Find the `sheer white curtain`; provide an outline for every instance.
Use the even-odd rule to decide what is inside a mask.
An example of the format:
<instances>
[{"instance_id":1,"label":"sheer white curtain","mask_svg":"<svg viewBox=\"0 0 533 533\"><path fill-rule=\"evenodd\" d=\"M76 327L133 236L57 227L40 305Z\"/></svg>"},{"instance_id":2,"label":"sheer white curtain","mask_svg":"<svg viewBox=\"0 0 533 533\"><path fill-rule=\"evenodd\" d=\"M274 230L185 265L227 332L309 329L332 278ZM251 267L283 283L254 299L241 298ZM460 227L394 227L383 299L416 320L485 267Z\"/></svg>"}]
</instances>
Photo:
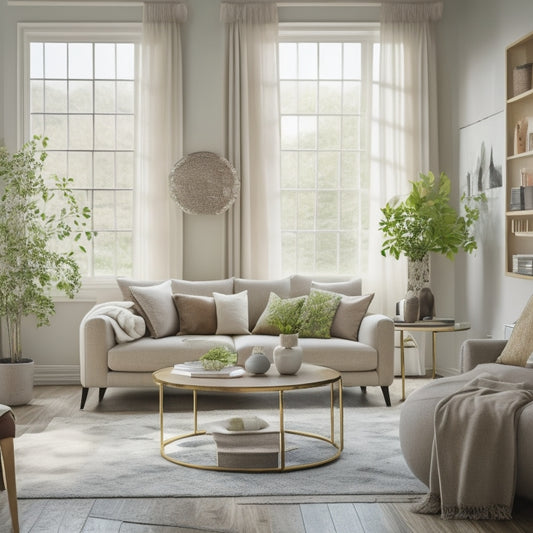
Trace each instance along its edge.
<instances>
[{"instance_id":1,"label":"sheer white curtain","mask_svg":"<svg viewBox=\"0 0 533 533\"><path fill-rule=\"evenodd\" d=\"M223 2L221 6L221 19L226 25L226 135L227 139L226 156L237 170L241 180L240 197L227 214L228 275L265 279L277 277L281 271L281 258L279 200L279 146L278 27L277 5L273 2L243 3Z\"/></svg>"},{"instance_id":2,"label":"sheer white curtain","mask_svg":"<svg viewBox=\"0 0 533 533\"><path fill-rule=\"evenodd\" d=\"M163 279L182 276L182 250L183 246L182 223L182 213L169 196L168 178L171 168L183 154L182 124L183 120L182 62L181 51L180 23L186 21L187 7L182 3L170 2L166 3L144 3L143 15L142 50L140 86L139 143L140 170L137 181L135 205L136 223L134 253L134 275L148 279Z\"/></svg>"},{"instance_id":3,"label":"sheer white curtain","mask_svg":"<svg viewBox=\"0 0 533 533\"><path fill-rule=\"evenodd\" d=\"M383 258L380 254L382 236L378 229L378 222L381 217L380 209L394 196L408 193L410 188L409 181L416 180L420 172L426 173L430 170L438 174L437 94L435 32L434 23L442 15L442 2L430 3L402 4L383 3L380 33L380 77L379 108L374 119L374 137L372 169L371 227L371 258L369 287L376 292L374 308L389 315L394 315L394 303L404 297L407 286L407 263L405 259Z\"/></svg>"}]
</instances>

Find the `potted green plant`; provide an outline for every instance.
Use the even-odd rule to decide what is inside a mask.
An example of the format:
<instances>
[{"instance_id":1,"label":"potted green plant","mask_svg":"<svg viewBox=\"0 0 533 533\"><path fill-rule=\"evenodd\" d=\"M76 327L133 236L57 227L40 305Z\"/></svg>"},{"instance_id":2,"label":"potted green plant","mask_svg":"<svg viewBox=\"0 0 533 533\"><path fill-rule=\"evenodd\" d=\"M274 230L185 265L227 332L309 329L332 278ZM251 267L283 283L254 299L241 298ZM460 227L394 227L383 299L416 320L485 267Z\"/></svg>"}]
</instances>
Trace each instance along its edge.
<instances>
[{"instance_id":1,"label":"potted green plant","mask_svg":"<svg viewBox=\"0 0 533 533\"><path fill-rule=\"evenodd\" d=\"M43 171L46 154L47 139L36 136L12 154L4 146L0 148L0 316L6 318L9 349L9 357L0 359L0 403L11 405L21 405L31 400L33 393L33 360L23 357L21 343L21 322L23 317L34 316L38 326L47 325L55 310L52 292L55 288L72 299L81 287L81 274L74 255L74 245L85 251L79 242L82 237L91 239L94 233L87 229L87 222L90 217L90 208L80 206L71 188L73 179L55 176L45 177Z\"/></svg>"},{"instance_id":2,"label":"potted green plant","mask_svg":"<svg viewBox=\"0 0 533 533\"><path fill-rule=\"evenodd\" d=\"M384 236L381 252L383 256L390 255L398 259L402 253L409 260L409 266L415 270L419 263L427 263L428 279L423 281L429 282L429 253L434 252L453 259L460 249L470 253L478 248L472 228L480 216L480 203L487 201L485 193L470 197L462 196L461 200L465 213L462 217L450 204L451 183L447 175L442 172L438 180L430 171L427 175L421 173L418 181L412 181L412 190L404 200L397 197L390 201L381 210L383 216L379 223L379 228ZM413 279L416 275L409 275L408 290L416 289Z\"/></svg>"}]
</instances>

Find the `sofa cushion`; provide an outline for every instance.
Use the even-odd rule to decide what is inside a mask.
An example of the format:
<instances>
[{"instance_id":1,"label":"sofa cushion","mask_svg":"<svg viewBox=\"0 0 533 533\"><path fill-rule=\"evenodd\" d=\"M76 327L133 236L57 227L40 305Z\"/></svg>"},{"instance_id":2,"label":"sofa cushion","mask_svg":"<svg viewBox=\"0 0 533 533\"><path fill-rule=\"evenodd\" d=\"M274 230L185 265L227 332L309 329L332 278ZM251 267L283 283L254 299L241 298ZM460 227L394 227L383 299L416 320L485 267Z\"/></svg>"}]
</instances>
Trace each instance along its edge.
<instances>
[{"instance_id":1,"label":"sofa cushion","mask_svg":"<svg viewBox=\"0 0 533 533\"><path fill-rule=\"evenodd\" d=\"M331 327L331 336L357 341L360 324L367 311L370 304L374 296L374 293L361 296L350 296L342 295L341 299L333 320Z\"/></svg>"},{"instance_id":2,"label":"sofa cushion","mask_svg":"<svg viewBox=\"0 0 533 533\"><path fill-rule=\"evenodd\" d=\"M190 336L174 336L157 339L145 337L131 343L116 345L108 351L108 365L110 370L120 372L153 372L159 369L173 366L174 364L197 360L211 348L223 346L231 350L235 349L232 337L221 335Z\"/></svg>"},{"instance_id":3,"label":"sofa cushion","mask_svg":"<svg viewBox=\"0 0 533 533\"><path fill-rule=\"evenodd\" d=\"M497 363L520 366L525 367L527 361L533 350L533 297L531 295L515 325L507 343L499 356L496 360Z\"/></svg>"},{"instance_id":4,"label":"sofa cushion","mask_svg":"<svg viewBox=\"0 0 533 533\"><path fill-rule=\"evenodd\" d=\"M165 281L161 280L157 281L145 280L136 280L131 278L125 277L117 277L116 281L121 293L124 300L129 301L132 299L130 289L131 286L142 287L148 287L152 286L159 285Z\"/></svg>"},{"instance_id":5,"label":"sofa cushion","mask_svg":"<svg viewBox=\"0 0 533 533\"><path fill-rule=\"evenodd\" d=\"M214 297L204 296L198 296L179 294L173 294L174 302L178 312L179 320L179 335L215 335L217 327L217 321L215 301Z\"/></svg>"},{"instance_id":6,"label":"sofa cushion","mask_svg":"<svg viewBox=\"0 0 533 533\"><path fill-rule=\"evenodd\" d=\"M270 323L271 318L280 308L280 306L284 308L285 314L294 315L295 319L299 322L302 307L307 297L305 296L290 298L281 298L275 293L271 291L267 305L265 309L259 318L252 332L253 334L274 335L278 335L281 333L278 327Z\"/></svg>"},{"instance_id":7,"label":"sofa cushion","mask_svg":"<svg viewBox=\"0 0 533 533\"><path fill-rule=\"evenodd\" d=\"M283 299L289 297L290 293L290 277L281 279L275 280L254 280L239 278L235 278L234 283L234 290L236 293L244 290L248 290L248 304L249 326L252 331L267 305L271 291Z\"/></svg>"},{"instance_id":8,"label":"sofa cushion","mask_svg":"<svg viewBox=\"0 0 533 533\"><path fill-rule=\"evenodd\" d=\"M245 334L250 333L248 327L248 296L246 290L236 294L228 295L215 292L213 294L215 302L217 323L216 334L221 335Z\"/></svg>"},{"instance_id":9,"label":"sofa cushion","mask_svg":"<svg viewBox=\"0 0 533 533\"><path fill-rule=\"evenodd\" d=\"M294 275L290 277L291 282L290 295L292 297L306 295L310 292L313 282L316 284L315 288L336 292L352 296L357 296L362 294L362 283L360 278L348 278L343 276L337 277Z\"/></svg>"},{"instance_id":10,"label":"sofa cushion","mask_svg":"<svg viewBox=\"0 0 533 533\"><path fill-rule=\"evenodd\" d=\"M378 360L376 349L363 343L337 338L324 339L310 338L299 339L299 345L303 350L303 362L329 367L341 372L357 372L376 371ZM279 337L266 335L244 335L234 337L235 348L238 354L238 364L243 365L251 353L254 346L261 346L266 356L273 361L273 350L279 343Z\"/></svg>"},{"instance_id":11,"label":"sofa cushion","mask_svg":"<svg viewBox=\"0 0 533 533\"><path fill-rule=\"evenodd\" d=\"M175 293L202 296L212 296L214 291L224 294L232 294L234 291L234 282L233 278L225 278L227 279L200 281L192 281L177 279L171 279L172 287L172 292Z\"/></svg>"},{"instance_id":12,"label":"sofa cushion","mask_svg":"<svg viewBox=\"0 0 533 533\"><path fill-rule=\"evenodd\" d=\"M178 314L172 298L170 279L158 285L141 287L134 286L130 286L130 290L131 296L141 314L145 320L151 336L154 338L158 338L176 334L178 330Z\"/></svg>"},{"instance_id":13,"label":"sofa cushion","mask_svg":"<svg viewBox=\"0 0 533 533\"><path fill-rule=\"evenodd\" d=\"M323 291L316 289L311 289L310 293L303 304L301 312L301 325L299 331L299 337L331 338L331 326L336 312L342 298L341 295L327 291Z\"/></svg>"}]
</instances>

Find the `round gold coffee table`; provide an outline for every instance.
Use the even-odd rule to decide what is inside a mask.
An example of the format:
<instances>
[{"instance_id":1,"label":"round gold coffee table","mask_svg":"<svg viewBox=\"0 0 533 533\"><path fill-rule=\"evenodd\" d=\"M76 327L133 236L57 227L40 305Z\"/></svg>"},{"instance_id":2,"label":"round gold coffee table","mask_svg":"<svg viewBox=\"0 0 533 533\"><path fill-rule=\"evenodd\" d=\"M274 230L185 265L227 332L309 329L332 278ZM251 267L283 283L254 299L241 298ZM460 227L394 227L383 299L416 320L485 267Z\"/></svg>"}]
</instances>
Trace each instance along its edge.
<instances>
[{"instance_id":1,"label":"round gold coffee table","mask_svg":"<svg viewBox=\"0 0 533 533\"><path fill-rule=\"evenodd\" d=\"M253 375L247 374L237 378L194 378L172 373L172 367L162 369L153 373L153 378L159 387L160 449L162 457L176 464L200 469L245 472L281 472L311 468L332 462L339 458L343 447L343 423L342 378L340 373L332 369L304 363L296 375L280 375L273 365L265 375ZM206 431L198 428L197 395L198 391L230 393L254 393L277 392L279 399L279 462L277 467L269 468L240 468L198 464L180 460L167 454L166 447L177 441L205 435ZM321 387L330 385L330 432L328 436L285 428L284 419L285 410L284 403L284 393L288 391ZM193 391L193 431L164 439L164 387L170 387ZM292 434L307 439L317 439L331 445L331 455L318 461L286 465L286 434ZM335 439L335 431L338 424L338 440ZM335 388L337 388L337 402L335 402ZM338 417L334 416L337 410Z\"/></svg>"}]
</instances>

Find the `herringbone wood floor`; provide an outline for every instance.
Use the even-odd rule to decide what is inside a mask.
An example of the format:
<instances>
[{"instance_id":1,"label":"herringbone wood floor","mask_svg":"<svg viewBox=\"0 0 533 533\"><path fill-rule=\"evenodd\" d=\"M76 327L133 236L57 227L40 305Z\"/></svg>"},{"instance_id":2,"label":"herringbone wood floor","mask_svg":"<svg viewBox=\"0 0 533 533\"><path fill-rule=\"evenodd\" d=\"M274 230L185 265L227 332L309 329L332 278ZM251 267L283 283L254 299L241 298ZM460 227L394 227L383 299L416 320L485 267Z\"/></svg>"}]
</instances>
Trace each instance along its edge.
<instances>
[{"instance_id":1,"label":"herringbone wood floor","mask_svg":"<svg viewBox=\"0 0 533 533\"><path fill-rule=\"evenodd\" d=\"M230 532L235 533L406 533L410 532L421 533L457 532L524 533L533 531L533 503L519 500L515 506L513 522L484 521L479 522L457 521L443 521L439 517L415 515L409 511L410 502L404 497L349 497L270 498L268 503L252 498L195 498L129 499L117 494L114 499L19 500L19 510L22 532L41 533L112 532L133 533ZM40 386L35 388L35 397L30 405L15 408L18 434L42 431L54 416L75 416L79 408L80 388L75 386ZM128 404L130 411L141 410L143 398L157 394L155 390L134 394L130 391L114 389L108 391L101 407L97 407L97 391L91 391L86 409L121 410ZM0 533L10 532L10 522L5 493L0 493ZM380 388L369 388L364 401L372 405L383 405ZM345 401L361 401L359 389L346 389ZM399 402L401 381L397 380L391 389L392 403ZM407 380L407 391L426 383L425 378L412 378Z\"/></svg>"}]
</instances>

